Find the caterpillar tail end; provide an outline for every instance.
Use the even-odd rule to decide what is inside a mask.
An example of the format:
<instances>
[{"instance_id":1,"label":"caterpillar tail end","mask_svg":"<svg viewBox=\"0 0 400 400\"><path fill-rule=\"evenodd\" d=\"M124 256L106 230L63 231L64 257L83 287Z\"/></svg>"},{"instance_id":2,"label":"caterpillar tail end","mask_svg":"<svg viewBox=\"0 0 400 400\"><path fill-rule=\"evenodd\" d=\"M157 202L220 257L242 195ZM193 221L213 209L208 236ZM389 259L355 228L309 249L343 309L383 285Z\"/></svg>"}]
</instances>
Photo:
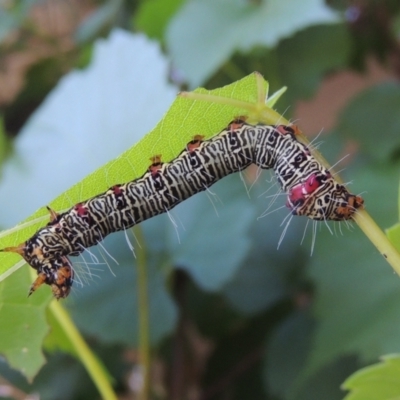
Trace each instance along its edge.
<instances>
[{"instance_id":1,"label":"caterpillar tail end","mask_svg":"<svg viewBox=\"0 0 400 400\"><path fill-rule=\"evenodd\" d=\"M1 249L0 248L0 252L9 252L16 253L22 256L23 258L25 255L25 247L26 249L25 242L17 246L8 247Z\"/></svg>"}]
</instances>

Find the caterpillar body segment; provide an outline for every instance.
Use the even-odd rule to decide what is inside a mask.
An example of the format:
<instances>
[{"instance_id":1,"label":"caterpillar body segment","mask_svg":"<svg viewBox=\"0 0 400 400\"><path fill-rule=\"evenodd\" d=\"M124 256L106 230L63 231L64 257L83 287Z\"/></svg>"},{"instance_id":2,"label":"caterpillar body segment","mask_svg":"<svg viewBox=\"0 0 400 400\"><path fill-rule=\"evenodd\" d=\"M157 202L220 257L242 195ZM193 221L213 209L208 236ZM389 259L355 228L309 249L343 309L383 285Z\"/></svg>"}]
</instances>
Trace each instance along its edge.
<instances>
[{"instance_id":1,"label":"caterpillar body segment","mask_svg":"<svg viewBox=\"0 0 400 400\"><path fill-rule=\"evenodd\" d=\"M2 250L20 254L30 266L37 270L38 277L30 289L30 294L44 283L50 285L54 296L58 299L67 297L72 286L74 274L72 265L68 257L79 255L87 248L100 242L110 233L127 229L147 219L165 212L195 194L205 190L219 180L228 175L243 170L253 163L263 169L273 169L282 189L288 193L287 205L294 215L304 215L316 220L341 220L350 219L356 210L362 207L363 201L360 197L350 194L344 186L335 181L330 172L313 157L308 148L297 140L298 130L295 126L287 126L251 125L246 122L246 117L238 117L230 123L228 127L207 141L202 135L196 134L178 156L170 162L163 162L162 155L155 155L150 158L151 163L147 171L142 177L123 184L114 185L105 192L75 205L65 213L59 214L49 208L50 222L19 246L6 248Z\"/></svg>"}]
</instances>

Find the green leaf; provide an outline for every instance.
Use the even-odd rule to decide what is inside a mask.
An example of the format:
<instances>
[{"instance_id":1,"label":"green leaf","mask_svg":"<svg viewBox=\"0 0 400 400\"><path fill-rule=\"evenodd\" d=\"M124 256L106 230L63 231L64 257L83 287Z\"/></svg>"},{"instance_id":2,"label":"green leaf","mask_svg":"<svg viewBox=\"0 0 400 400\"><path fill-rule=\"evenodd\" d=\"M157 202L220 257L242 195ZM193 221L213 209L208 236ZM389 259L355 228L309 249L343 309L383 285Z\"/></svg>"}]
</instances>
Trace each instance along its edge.
<instances>
[{"instance_id":1,"label":"green leaf","mask_svg":"<svg viewBox=\"0 0 400 400\"><path fill-rule=\"evenodd\" d=\"M31 275L29 269L20 269L6 280L0 283L0 318L1 322L0 337L0 353L6 357L11 367L20 370L27 378L32 379L38 370L44 364L45 359L41 350L41 345L49 329L46 322L45 315L45 311L51 297L47 292L42 291L34 296L27 297L27 290L31 283Z\"/></svg>"},{"instance_id":2,"label":"green leaf","mask_svg":"<svg viewBox=\"0 0 400 400\"><path fill-rule=\"evenodd\" d=\"M398 111L400 103L400 84L393 82L386 82L365 90L354 99L351 103L347 105L340 117L338 125L338 131L347 138L352 138L358 141L362 150L373 159L382 161L395 154L396 150L400 148L400 117Z\"/></svg>"},{"instance_id":3,"label":"green leaf","mask_svg":"<svg viewBox=\"0 0 400 400\"><path fill-rule=\"evenodd\" d=\"M353 374L343 383L342 388L351 391L343 400L392 400L400 398L400 382L399 378L400 368L400 356L396 354L382 356L382 362L362 369Z\"/></svg>"},{"instance_id":4,"label":"green leaf","mask_svg":"<svg viewBox=\"0 0 400 400\"><path fill-rule=\"evenodd\" d=\"M337 21L334 13L320 0L304 0L300 2L295 0L254 2L237 0L195 0L185 3L172 20L166 34L167 44L173 59L178 68L182 69L191 86L195 87L204 82L227 59L237 50L248 51L258 44L273 48L280 39L288 36L301 29L313 24L324 23L331 23Z\"/></svg>"}]
</instances>

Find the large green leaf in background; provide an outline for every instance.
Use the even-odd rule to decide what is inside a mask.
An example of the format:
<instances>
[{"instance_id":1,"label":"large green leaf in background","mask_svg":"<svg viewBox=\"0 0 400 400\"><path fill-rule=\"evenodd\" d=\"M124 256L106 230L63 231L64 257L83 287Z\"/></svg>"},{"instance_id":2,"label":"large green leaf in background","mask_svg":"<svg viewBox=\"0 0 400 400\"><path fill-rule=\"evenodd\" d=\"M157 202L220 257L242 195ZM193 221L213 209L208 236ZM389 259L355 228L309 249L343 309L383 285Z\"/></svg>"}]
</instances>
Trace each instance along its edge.
<instances>
[{"instance_id":1,"label":"large green leaf in background","mask_svg":"<svg viewBox=\"0 0 400 400\"><path fill-rule=\"evenodd\" d=\"M286 1L274 0L255 2L247 2L239 0L196 0L187 2L183 6L173 18L167 30L166 38L169 51L177 67L181 69L192 87L196 87L207 79L225 60L229 59L235 50L249 51L255 46L274 47L279 40L313 24L332 23L337 21L335 14L326 6L322 0L290 0ZM297 62L294 54L292 62Z\"/></svg>"}]
</instances>

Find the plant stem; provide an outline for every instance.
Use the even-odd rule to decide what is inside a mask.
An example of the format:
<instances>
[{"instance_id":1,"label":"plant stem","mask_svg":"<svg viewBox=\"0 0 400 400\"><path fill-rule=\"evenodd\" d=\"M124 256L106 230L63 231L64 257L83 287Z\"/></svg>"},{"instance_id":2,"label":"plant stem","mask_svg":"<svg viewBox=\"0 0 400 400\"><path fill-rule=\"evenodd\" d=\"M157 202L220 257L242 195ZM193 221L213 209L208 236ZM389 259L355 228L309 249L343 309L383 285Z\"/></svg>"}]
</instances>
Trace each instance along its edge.
<instances>
[{"instance_id":1,"label":"plant stem","mask_svg":"<svg viewBox=\"0 0 400 400\"><path fill-rule=\"evenodd\" d=\"M134 225L133 230L139 244L136 254L137 266L137 279L138 301L139 329L139 338L140 360L142 368L143 378L143 384L139 399L142 400L148 400L150 397L150 364L151 366L149 335L150 335L149 322L148 284L147 277L147 258L145 246L145 242L142 230L139 225Z\"/></svg>"},{"instance_id":2,"label":"plant stem","mask_svg":"<svg viewBox=\"0 0 400 400\"><path fill-rule=\"evenodd\" d=\"M62 328L64 332L75 348L77 355L89 374L104 400L117 400L117 397L110 383L110 377L101 363L85 342L68 313L57 300L53 300L50 304L49 308L53 315Z\"/></svg>"}]
</instances>

